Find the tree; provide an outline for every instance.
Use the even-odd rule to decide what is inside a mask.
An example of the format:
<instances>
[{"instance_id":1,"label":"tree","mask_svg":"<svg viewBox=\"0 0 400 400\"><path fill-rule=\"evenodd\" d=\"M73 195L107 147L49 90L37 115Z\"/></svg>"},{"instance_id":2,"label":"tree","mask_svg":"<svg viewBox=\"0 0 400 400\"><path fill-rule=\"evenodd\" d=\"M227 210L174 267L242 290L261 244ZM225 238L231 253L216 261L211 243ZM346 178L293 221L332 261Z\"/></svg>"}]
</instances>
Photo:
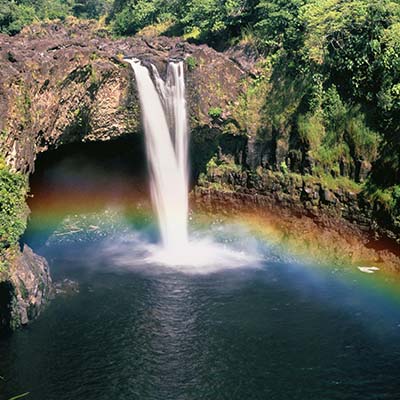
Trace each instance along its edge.
<instances>
[{"instance_id":1,"label":"tree","mask_svg":"<svg viewBox=\"0 0 400 400\"><path fill-rule=\"evenodd\" d=\"M301 42L303 27L302 21L298 17L300 7L304 4L304 0L261 0L257 6L257 20L255 24L255 30L264 48L268 51L274 51L283 47L289 50L296 50Z\"/></svg>"}]
</instances>

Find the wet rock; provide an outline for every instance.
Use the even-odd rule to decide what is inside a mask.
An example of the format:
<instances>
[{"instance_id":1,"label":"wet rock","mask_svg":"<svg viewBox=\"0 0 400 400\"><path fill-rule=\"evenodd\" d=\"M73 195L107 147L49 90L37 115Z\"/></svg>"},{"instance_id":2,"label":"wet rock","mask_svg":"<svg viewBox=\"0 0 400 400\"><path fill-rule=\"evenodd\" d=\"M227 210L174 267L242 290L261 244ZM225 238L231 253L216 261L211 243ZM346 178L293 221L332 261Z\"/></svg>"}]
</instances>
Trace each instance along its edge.
<instances>
[{"instance_id":1,"label":"wet rock","mask_svg":"<svg viewBox=\"0 0 400 400\"><path fill-rule=\"evenodd\" d=\"M276 157L277 166L280 167L282 163L286 163L286 159L288 151L289 145L288 140L283 138L277 140L276 145L275 157Z\"/></svg>"},{"instance_id":2,"label":"wet rock","mask_svg":"<svg viewBox=\"0 0 400 400\"><path fill-rule=\"evenodd\" d=\"M17 255L10 269L10 275L9 280L12 286L13 297L11 305L11 324L13 329L26 324L40 314L43 309L52 297L53 289L48 263L44 258L35 254L32 249L25 245L21 254Z\"/></svg>"},{"instance_id":3,"label":"wet rock","mask_svg":"<svg viewBox=\"0 0 400 400\"><path fill-rule=\"evenodd\" d=\"M367 178L372 168L372 164L369 162L364 160L364 161L361 162L359 172L359 180L360 182L364 182Z\"/></svg>"},{"instance_id":4,"label":"wet rock","mask_svg":"<svg viewBox=\"0 0 400 400\"><path fill-rule=\"evenodd\" d=\"M66 278L61 281L55 283L54 288L55 286L55 291L57 295L71 295L79 293L80 289L79 288L79 283L75 281Z\"/></svg>"},{"instance_id":5,"label":"wet rock","mask_svg":"<svg viewBox=\"0 0 400 400\"><path fill-rule=\"evenodd\" d=\"M310 200L313 199L314 192L313 188L307 186L303 188L302 194L302 198Z\"/></svg>"},{"instance_id":6,"label":"wet rock","mask_svg":"<svg viewBox=\"0 0 400 400\"><path fill-rule=\"evenodd\" d=\"M327 189L322 190L321 200L328 204L336 204L337 202L337 200L335 196L332 191L328 190L329 189Z\"/></svg>"}]
</instances>

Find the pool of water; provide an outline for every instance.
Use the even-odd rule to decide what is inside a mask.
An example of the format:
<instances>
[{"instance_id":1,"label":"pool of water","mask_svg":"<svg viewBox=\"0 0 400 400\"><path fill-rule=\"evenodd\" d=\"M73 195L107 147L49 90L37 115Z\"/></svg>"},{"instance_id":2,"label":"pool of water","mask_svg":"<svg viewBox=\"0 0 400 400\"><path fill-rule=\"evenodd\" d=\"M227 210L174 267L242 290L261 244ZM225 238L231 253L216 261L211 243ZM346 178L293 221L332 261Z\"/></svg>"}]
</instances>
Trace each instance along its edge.
<instances>
[{"instance_id":1,"label":"pool of water","mask_svg":"<svg viewBox=\"0 0 400 400\"><path fill-rule=\"evenodd\" d=\"M132 249L138 241L125 242L115 254L115 236L92 241L60 243L54 242L38 250L49 260L54 280L58 282L68 279L76 283L71 288L58 294L39 319L27 327L0 341L0 398L4 399L28 391L27 399L50 400L194 399L261 400L400 399L400 307L396 299L372 288L361 272L352 273L332 267L319 268L299 263L277 253L266 244L257 242L248 253L250 263L195 271L137 262ZM372 283L376 276L367 276ZM237 249L237 242L229 245Z\"/></svg>"}]
</instances>

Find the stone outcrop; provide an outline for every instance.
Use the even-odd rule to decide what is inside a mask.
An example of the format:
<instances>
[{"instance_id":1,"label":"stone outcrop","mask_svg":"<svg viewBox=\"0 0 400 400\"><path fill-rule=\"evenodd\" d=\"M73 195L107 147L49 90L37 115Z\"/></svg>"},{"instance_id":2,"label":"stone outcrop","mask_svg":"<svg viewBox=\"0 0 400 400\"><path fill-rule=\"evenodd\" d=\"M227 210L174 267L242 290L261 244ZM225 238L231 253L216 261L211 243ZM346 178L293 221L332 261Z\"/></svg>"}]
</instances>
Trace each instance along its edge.
<instances>
[{"instance_id":1,"label":"stone outcrop","mask_svg":"<svg viewBox=\"0 0 400 400\"><path fill-rule=\"evenodd\" d=\"M16 328L27 323L32 319L39 315L43 308L48 302L52 295L52 286L49 268L47 261L42 257L37 255L26 245L24 245L22 252L17 252L12 255L12 261L10 269L7 275L7 279L0 283L0 328L5 328L9 327Z\"/></svg>"},{"instance_id":2,"label":"stone outcrop","mask_svg":"<svg viewBox=\"0 0 400 400\"><path fill-rule=\"evenodd\" d=\"M2 72L0 76L0 148L8 163L15 171L32 172L36 154L64 144L79 141L109 140L118 136L140 132L139 104L132 72L123 57L134 57L155 64L161 73L165 73L168 60L191 58L191 63L187 70L187 80L192 128L211 124L211 118L208 114L211 107L222 107L235 102L240 91L240 82L248 73L228 57L204 45L196 46L176 38L153 38L137 37L115 40L108 38L106 33L93 22L75 22L67 24L54 23L34 25L24 29L22 33L14 37L0 35L0 67Z\"/></svg>"}]
</instances>

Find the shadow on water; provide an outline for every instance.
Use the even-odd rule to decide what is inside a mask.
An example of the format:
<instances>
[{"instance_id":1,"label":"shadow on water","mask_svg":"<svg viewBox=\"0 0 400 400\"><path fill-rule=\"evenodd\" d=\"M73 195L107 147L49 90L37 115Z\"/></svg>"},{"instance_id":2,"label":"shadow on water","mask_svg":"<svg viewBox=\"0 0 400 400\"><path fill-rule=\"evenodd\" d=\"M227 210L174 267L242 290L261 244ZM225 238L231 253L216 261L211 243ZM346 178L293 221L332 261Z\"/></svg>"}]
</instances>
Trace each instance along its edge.
<instances>
[{"instance_id":1,"label":"shadow on water","mask_svg":"<svg viewBox=\"0 0 400 400\"><path fill-rule=\"evenodd\" d=\"M9 334L9 332L5 327L10 327L11 316L11 312L10 305L12 300L13 294L13 288L10 282L6 281L0 283L0 338Z\"/></svg>"}]
</instances>

